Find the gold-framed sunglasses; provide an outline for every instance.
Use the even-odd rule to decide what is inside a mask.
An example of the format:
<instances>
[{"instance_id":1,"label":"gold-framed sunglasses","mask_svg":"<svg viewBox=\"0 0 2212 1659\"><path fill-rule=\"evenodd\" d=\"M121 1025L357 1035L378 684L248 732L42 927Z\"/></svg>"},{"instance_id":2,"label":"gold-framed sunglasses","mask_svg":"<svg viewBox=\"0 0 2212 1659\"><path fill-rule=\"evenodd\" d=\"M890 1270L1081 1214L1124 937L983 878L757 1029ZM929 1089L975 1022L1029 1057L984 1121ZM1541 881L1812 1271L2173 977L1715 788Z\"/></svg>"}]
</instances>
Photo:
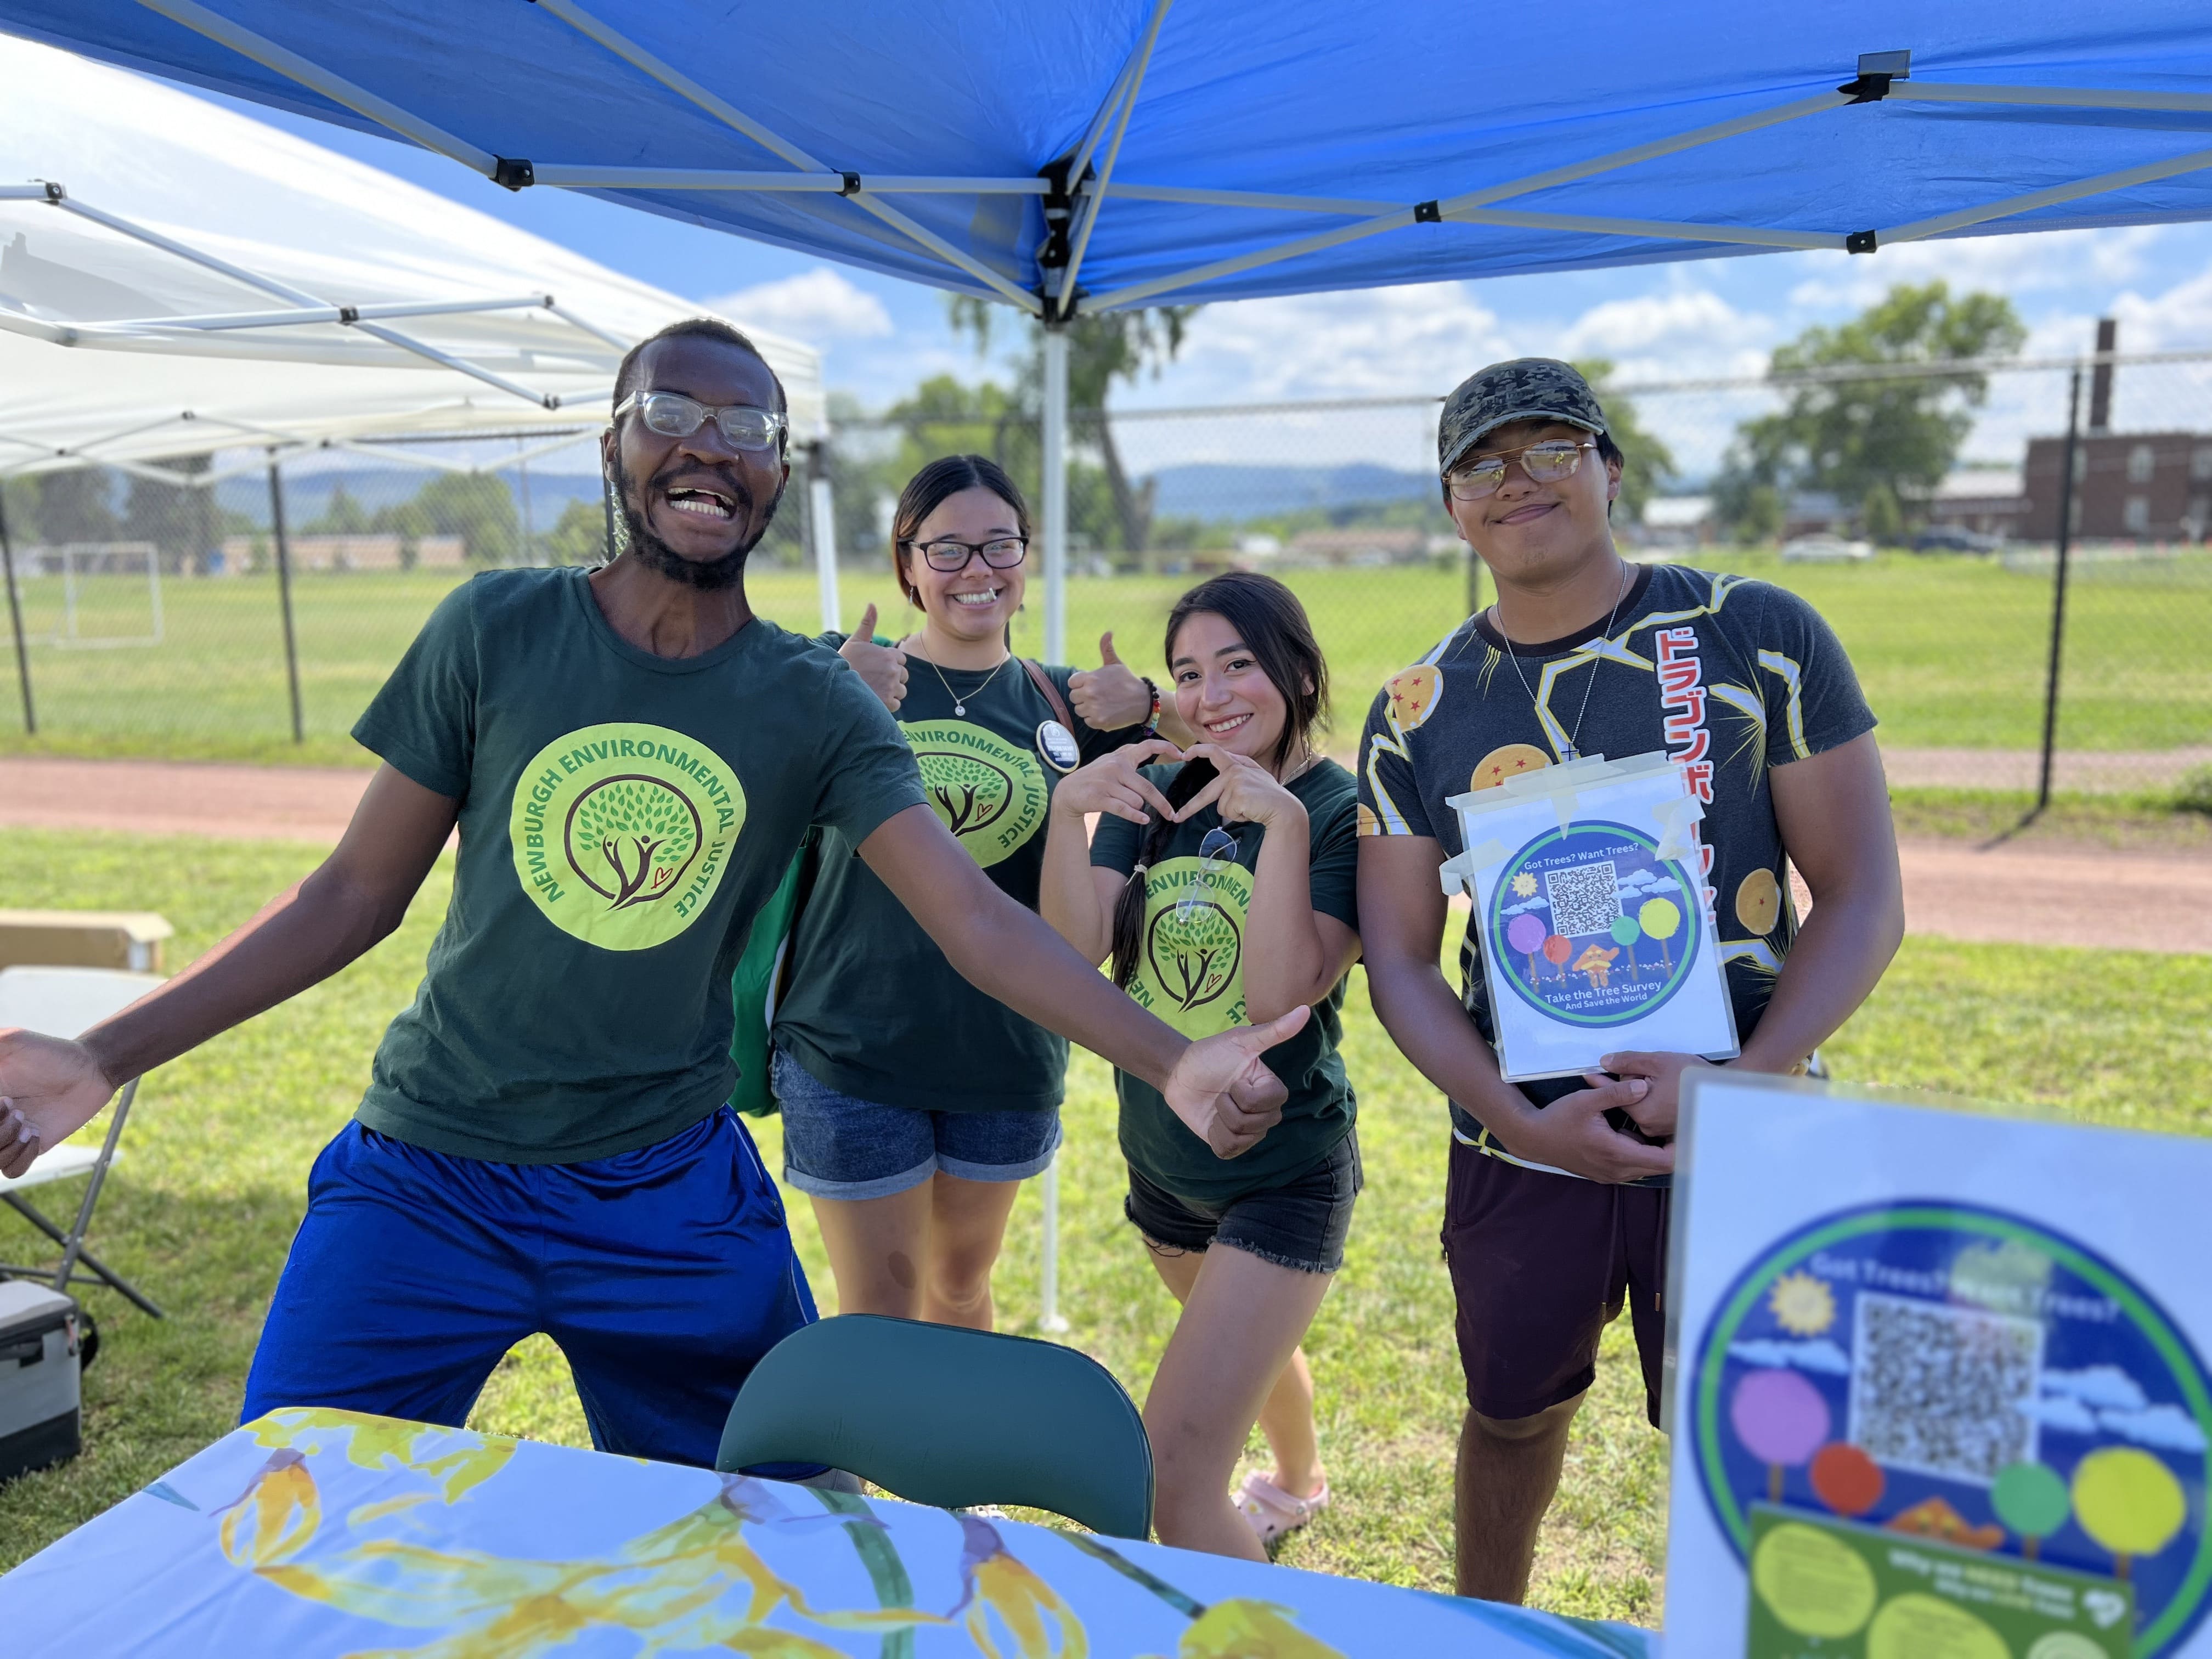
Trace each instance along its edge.
<instances>
[{"instance_id":1,"label":"gold-framed sunglasses","mask_svg":"<svg viewBox=\"0 0 2212 1659\"><path fill-rule=\"evenodd\" d=\"M1540 484L1558 483L1573 476L1578 468L1583 452L1597 448L1595 438L1579 441L1551 438L1515 449L1482 455L1446 474L1444 481L1453 500L1472 501L1487 498L1502 487L1510 465L1517 460L1530 480Z\"/></svg>"}]
</instances>

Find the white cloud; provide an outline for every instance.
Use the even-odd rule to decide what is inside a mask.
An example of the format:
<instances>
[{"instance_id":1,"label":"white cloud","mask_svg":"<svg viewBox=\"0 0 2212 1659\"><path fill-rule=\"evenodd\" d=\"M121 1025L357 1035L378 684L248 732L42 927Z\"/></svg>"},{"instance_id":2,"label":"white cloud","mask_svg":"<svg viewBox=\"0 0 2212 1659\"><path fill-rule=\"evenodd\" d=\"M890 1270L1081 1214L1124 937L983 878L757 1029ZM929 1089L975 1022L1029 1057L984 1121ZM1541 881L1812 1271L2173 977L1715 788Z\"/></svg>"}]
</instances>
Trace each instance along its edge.
<instances>
[{"instance_id":1,"label":"white cloud","mask_svg":"<svg viewBox=\"0 0 2212 1659\"><path fill-rule=\"evenodd\" d=\"M2092 1366L2078 1370L2045 1370L2039 1378L2045 1394L2073 1398L2096 1408L2139 1412L2148 1403L2141 1385L2118 1367L2107 1364Z\"/></svg>"},{"instance_id":2,"label":"white cloud","mask_svg":"<svg viewBox=\"0 0 2212 1659\"><path fill-rule=\"evenodd\" d=\"M894 332L893 319L880 300L826 265L722 295L707 301L709 307L740 324L787 335L801 342L817 345L831 340L880 337Z\"/></svg>"},{"instance_id":3,"label":"white cloud","mask_svg":"<svg viewBox=\"0 0 2212 1659\"><path fill-rule=\"evenodd\" d=\"M2105 1411L2099 1414L2100 1424L2105 1429L2141 1444L2185 1452L2203 1452L2206 1448L2207 1437L2197 1422L2176 1405L2163 1404L2133 1412Z\"/></svg>"},{"instance_id":4,"label":"white cloud","mask_svg":"<svg viewBox=\"0 0 2212 1659\"><path fill-rule=\"evenodd\" d=\"M1585 312L1565 330L1551 348L1553 354L1571 359L1601 357L1613 362L1615 382L1763 373L1774 333L1773 323L1760 315L1742 313L1710 289L1678 287L1672 291L1603 302Z\"/></svg>"},{"instance_id":5,"label":"white cloud","mask_svg":"<svg viewBox=\"0 0 2212 1659\"><path fill-rule=\"evenodd\" d=\"M1851 1370L1850 1358L1836 1343L1826 1338L1796 1342L1771 1340L1746 1340L1730 1344L1729 1357L1759 1366L1790 1367L1836 1376L1849 1376Z\"/></svg>"},{"instance_id":6,"label":"white cloud","mask_svg":"<svg viewBox=\"0 0 2212 1659\"><path fill-rule=\"evenodd\" d=\"M2095 1414L2076 1399L2062 1395L2017 1402L2016 1408L2046 1427L2073 1434L2089 1435L2097 1432L2098 1425Z\"/></svg>"},{"instance_id":7,"label":"white cloud","mask_svg":"<svg viewBox=\"0 0 2212 1659\"><path fill-rule=\"evenodd\" d=\"M1897 283L1944 278L1954 290L1986 289L2017 295L2040 291L2110 287L2138 276L2166 227L2143 226L1964 238L1895 245L1863 256L1825 252L1784 256L1808 274L1787 292L1790 306L1802 312L1857 311L1876 301Z\"/></svg>"}]
</instances>

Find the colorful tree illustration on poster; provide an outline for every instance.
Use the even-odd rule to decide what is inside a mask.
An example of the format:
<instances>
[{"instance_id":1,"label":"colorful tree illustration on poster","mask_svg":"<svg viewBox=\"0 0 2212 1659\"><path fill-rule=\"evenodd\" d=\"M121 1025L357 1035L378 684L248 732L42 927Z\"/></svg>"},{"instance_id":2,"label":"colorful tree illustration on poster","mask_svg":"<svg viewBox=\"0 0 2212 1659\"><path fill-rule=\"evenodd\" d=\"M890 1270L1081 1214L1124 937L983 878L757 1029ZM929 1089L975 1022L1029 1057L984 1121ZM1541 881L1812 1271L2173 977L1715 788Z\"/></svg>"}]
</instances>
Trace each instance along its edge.
<instances>
[{"instance_id":1,"label":"colorful tree illustration on poster","mask_svg":"<svg viewBox=\"0 0 2212 1659\"><path fill-rule=\"evenodd\" d=\"M1624 915L1613 921L1609 929L1611 939L1626 953L1632 979L1640 982L1640 974L1634 951L1635 945L1643 935L1644 930L1636 918Z\"/></svg>"},{"instance_id":2,"label":"colorful tree illustration on poster","mask_svg":"<svg viewBox=\"0 0 2212 1659\"><path fill-rule=\"evenodd\" d=\"M1730 1409L1730 1421L1742 1443L1768 1466L1768 1501L1781 1502L1785 1469L1805 1465L1828 1437L1832 1419L1829 1406L1816 1389L1801 1374L1793 1370L1755 1370L1745 1375L1735 1388Z\"/></svg>"},{"instance_id":3,"label":"colorful tree illustration on poster","mask_svg":"<svg viewBox=\"0 0 2212 1659\"><path fill-rule=\"evenodd\" d=\"M1660 941L1662 952L1662 963L1670 973L1673 966L1668 943L1679 930L1682 914L1674 903L1664 898L1654 898L1643 902L1636 918L1642 933Z\"/></svg>"},{"instance_id":4,"label":"colorful tree illustration on poster","mask_svg":"<svg viewBox=\"0 0 2212 1659\"><path fill-rule=\"evenodd\" d=\"M1991 1490L1991 1506L1999 1521L2021 1536L2025 1559L2038 1559L2042 1541L2064 1524L2072 1510L2067 1485L2052 1468L2039 1462L2020 1461L2002 1469Z\"/></svg>"},{"instance_id":5,"label":"colorful tree illustration on poster","mask_svg":"<svg viewBox=\"0 0 2212 1659\"><path fill-rule=\"evenodd\" d=\"M1510 948L1528 958L1530 979L1533 982L1537 975L1535 955L1544 947L1547 933L1543 924L1535 915L1524 914L1513 918L1507 928L1506 939Z\"/></svg>"}]
</instances>

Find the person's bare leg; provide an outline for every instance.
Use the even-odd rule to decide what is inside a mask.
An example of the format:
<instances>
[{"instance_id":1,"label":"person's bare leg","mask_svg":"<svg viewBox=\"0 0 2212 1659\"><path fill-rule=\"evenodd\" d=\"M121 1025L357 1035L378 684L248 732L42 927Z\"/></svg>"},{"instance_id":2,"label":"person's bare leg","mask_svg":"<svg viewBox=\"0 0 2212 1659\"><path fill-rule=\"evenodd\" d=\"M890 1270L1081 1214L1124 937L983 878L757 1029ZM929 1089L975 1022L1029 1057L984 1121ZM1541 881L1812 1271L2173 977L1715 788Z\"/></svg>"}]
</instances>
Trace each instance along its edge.
<instances>
[{"instance_id":1,"label":"person's bare leg","mask_svg":"<svg viewBox=\"0 0 2212 1659\"><path fill-rule=\"evenodd\" d=\"M1009 1217L1019 1190L1020 1182L982 1182L949 1175L939 1170L927 1186L932 1205L922 1319L987 1331L994 1329L994 1310L991 1279Z\"/></svg>"},{"instance_id":2,"label":"person's bare leg","mask_svg":"<svg viewBox=\"0 0 2212 1659\"><path fill-rule=\"evenodd\" d=\"M1268 1479L1278 1489L1300 1498L1314 1497L1326 1482L1313 1411L1314 1393L1310 1368L1302 1347L1295 1348L1261 1410L1257 1420L1276 1463ZM1165 1248L1146 1240L1147 1251L1158 1274L1180 1303L1187 1303L1207 1252Z\"/></svg>"},{"instance_id":3,"label":"person's bare leg","mask_svg":"<svg viewBox=\"0 0 2212 1659\"><path fill-rule=\"evenodd\" d=\"M1580 1394L1535 1415L1516 1419L1495 1419L1469 1411L1459 1443L1455 1485L1455 1589L1462 1595L1518 1604L1526 1595L1540 1524L1557 1490L1572 1420L1584 1396Z\"/></svg>"},{"instance_id":4,"label":"person's bare leg","mask_svg":"<svg viewBox=\"0 0 2212 1659\"><path fill-rule=\"evenodd\" d=\"M930 1247L933 1206L932 1181L926 1179L909 1188L884 1197L853 1200L812 1197L812 1205L836 1284L839 1313L884 1315L914 1319L925 1317L925 1275Z\"/></svg>"},{"instance_id":5,"label":"person's bare leg","mask_svg":"<svg viewBox=\"0 0 2212 1659\"><path fill-rule=\"evenodd\" d=\"M1164 1544L1264 1561L1266 1553L1230 1498L1229 1483L1249 1431L1316 1314L1333 1276L1284 1267L1236 1249L1218 1245L1203 1255L1146 1401L1144 1417L1154 1452L1156 1480L1155 1529Z\"/></svg>"}]
</instances>

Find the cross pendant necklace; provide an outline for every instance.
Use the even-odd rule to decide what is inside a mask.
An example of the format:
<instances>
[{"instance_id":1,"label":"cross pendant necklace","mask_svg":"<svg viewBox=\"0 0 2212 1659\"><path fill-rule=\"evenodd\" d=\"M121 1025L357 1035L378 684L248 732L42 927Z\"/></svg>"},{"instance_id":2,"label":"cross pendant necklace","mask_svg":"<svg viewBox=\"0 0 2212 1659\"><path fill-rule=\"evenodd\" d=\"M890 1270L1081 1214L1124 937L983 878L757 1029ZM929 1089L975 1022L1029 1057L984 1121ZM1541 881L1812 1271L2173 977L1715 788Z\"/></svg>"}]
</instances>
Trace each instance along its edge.
<instances>
[{"instance_id":1,"label":"cross pendant necklace","mask_svg":"<svg viewBox=\"0 0 2212 1659\"><path fill-rule=\"evenodd\" d=\"M1579 760L1578 737L1596 677L1597 660L1595 657L1575 726L1559 750L1561 764ZM1541 722L1545 713L1514 652L1510 636L1504 631L1500 608L1494 602L1491 611L1494 625L1507 644L1506 654ZM1601 636L1608 641L1621 603L1631 583L1630 573L1624 568L1623 578Z\"/></svg>"}]
</instances>

